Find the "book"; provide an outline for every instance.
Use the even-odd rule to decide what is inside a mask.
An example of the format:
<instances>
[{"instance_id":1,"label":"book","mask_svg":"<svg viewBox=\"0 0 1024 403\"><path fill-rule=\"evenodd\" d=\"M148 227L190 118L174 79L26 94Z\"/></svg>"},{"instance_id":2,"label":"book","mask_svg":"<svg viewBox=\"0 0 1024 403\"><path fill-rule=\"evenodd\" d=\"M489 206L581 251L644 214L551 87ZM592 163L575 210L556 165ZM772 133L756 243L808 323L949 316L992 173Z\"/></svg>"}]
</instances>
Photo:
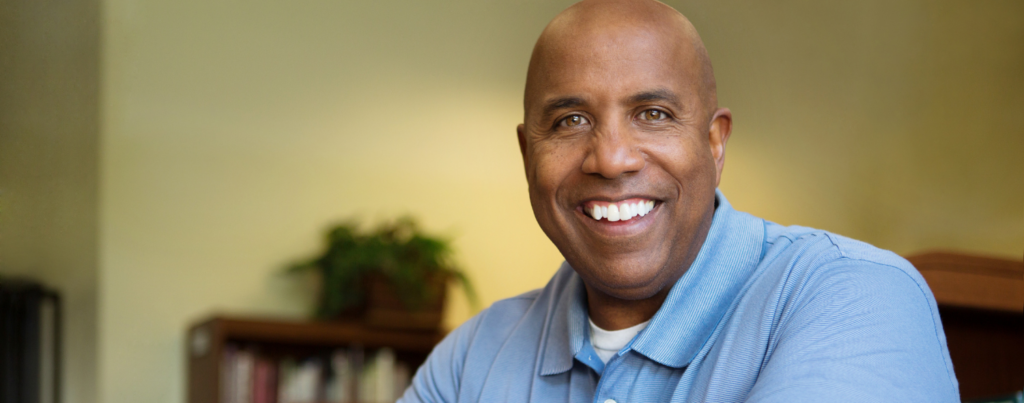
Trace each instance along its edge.
<instances>
[{"instance_id":1,"label":"book","mask_svg":"<svg viewBox=\"0 0 1024 403\"><path fill-rule=\"evenodd\" d=\"M294 359L286 358L279 361L278 368L277 397L278 403L291 403L291 392L296 366Z\"/></svg>"},{"instance_id":2,"label":"book","mask_svg":"<svg viewBox=\"0 0 1024 403\"><path fill-rule=\"evenodd\" d=\"M355 379L355 369L348 349L336 349L331 356L330 374L326 383L325 401L329 403L350 403L355 401L354 390L356 386Z\"/></svg>"},{"instance_id":3,"label":"book","mask_svg":"<svg viewBox=\"0 0 1024 403\"><path fill-rule=\"evenodd\" d=\"M994 397L983 399L967 401L963 403L1024 403L1024 391L1019 391L1014 394Z\"/></svg>"},{"instance_id":4,"label":"book","mask_svg":"<svg viewBox=\"0 0 1024 403\"><path fill-rule=\"evenodd\" d=\"M246 350L239 350L235 357L233 375L234 377L232 381L234 390L233 396L234 400L226 403L252 403L253 377L255 361L254 352Z\"/></svg>"},{"instance_id":5,"label":"book","mask_svg":"<svg viewBox=\"0 0 1024 403\"><path fill-rule=\"evenodd\" d=\"M395 352L387 347L368 353L358 346L330 350L298 357L293 356L273 357L265 355L256 349L241 347L235 344L227 344L223 351L221 366L222 387L221 403L380 403L396 401L408 386L411 378L409 366L398 360Z\"/></svg>"},{"instance_id":6,"label":"book","mask_svg":"<svg viewBox=\"0 0 1024 403\"><path fill-rule=\"evenodd\" d=\"M255 364L253 375L252 390L251 394L252 398L251 403L276 403L277 399L276 388L277 390L276 377L277 366L271 359L264 357L257 357Z\"/></svg>"}]
</instances>

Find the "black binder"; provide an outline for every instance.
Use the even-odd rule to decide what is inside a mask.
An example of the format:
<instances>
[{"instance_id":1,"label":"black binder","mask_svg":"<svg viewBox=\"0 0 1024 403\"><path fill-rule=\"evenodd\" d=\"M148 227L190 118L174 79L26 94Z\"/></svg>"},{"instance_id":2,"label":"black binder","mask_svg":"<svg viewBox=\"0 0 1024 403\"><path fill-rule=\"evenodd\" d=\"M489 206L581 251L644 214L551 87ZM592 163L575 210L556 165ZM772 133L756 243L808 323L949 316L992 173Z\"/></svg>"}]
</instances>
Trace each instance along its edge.
<instances>
[{"instance_id":1,"label":"black binder","mask_svg":"<svg viewBox=\"0 0 1024 403\"><path fill-rule=\"evenodd\" d=\"M22 280L0 279L0 403L60 403L60 328L61 318L60 299L57 293L47 289L38 283Z\"/></svg>"}]
</instances>

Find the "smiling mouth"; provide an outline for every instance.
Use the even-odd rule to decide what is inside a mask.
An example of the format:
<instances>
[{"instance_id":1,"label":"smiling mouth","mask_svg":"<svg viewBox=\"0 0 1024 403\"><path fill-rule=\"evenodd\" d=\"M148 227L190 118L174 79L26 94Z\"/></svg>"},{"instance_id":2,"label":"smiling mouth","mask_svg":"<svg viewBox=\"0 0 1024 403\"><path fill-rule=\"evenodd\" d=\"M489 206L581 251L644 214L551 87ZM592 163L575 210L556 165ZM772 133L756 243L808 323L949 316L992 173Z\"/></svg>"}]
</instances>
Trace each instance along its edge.
<instances>
[{"instance_id":1,"label":"smiling mouth","mask_svg":"<svg viewBox=\"0 0 1024 403\"><path fill-rule=\"evenodd\" d=\"M629 221L647 215L656 205L656 201L651 199L639 198L633 198L615 202L593 201L586 202L582 207L584 213L593 219L599 221L605 220L611 222Z\"/></svg>"}]
</instances>

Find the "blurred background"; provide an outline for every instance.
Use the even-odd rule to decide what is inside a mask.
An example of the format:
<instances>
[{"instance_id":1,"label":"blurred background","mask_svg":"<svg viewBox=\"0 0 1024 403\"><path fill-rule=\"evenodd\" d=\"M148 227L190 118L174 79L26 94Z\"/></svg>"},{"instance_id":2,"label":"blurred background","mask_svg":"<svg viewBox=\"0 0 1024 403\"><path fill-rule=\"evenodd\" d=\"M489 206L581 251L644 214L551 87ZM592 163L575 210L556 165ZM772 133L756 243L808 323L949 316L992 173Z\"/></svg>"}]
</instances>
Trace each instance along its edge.
<instances>
[{"instance_id":1,"label":"blurred background","mask_svg":"<svg viewBox=\"0 0 1024 403\"><path fill-rule=\"evenodd\" d=\"M65 305L65 402L178 403L185 401L185 328L212 312L304 318L316 297L279 273L287 264L318 251L327 225L354 214L372 220L413 213L428 230L453 238L457 258L475 284L483 305L542 286L563 260L538 227L531 212L514 128L522 119L522 91L532 44L546 23L572 1L295 1L93 0L65 1L0 0L0 274L31 276L61 291ZM1024 2L928 0L834 2L668 1L691 19L703 37L715 67L721 105L731 108L736 119L721 188L736 208L782 224L822 228L904 254L935 249L947 249L1021 260L1024 242ZM451 292L444 326L453 328L475 313L460 293Z\"/></svg>"}]
</instances>

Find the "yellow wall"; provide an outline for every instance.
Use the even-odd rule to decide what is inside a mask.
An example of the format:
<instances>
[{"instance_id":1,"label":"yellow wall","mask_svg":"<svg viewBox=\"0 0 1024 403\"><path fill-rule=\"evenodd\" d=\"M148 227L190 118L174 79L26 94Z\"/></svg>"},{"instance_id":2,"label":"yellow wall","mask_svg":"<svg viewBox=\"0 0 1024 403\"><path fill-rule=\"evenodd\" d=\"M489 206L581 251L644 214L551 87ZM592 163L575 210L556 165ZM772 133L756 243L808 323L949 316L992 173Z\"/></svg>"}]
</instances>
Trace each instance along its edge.
<instances>
[{"instance_id":1,"label":"yellow wall","mask_svg":"<svg viewBox=\"0 0 1024 403\"><path fill-rule=\"evenodd\" d=\"M211 312L300 316L307 312L311 295L276 274L287 263L317 251L325 225L354 213L372 219L413 212L428 229L455 237L458 256L471 275L485 304L543 285L562 260L532 219L514 128L521 119L522 82L532 42L549 19L568 3L394 2L220 2L175 0L142 2L110 1L105 2L101 187L101 401L115 403L183 401L183 335L187 324ZM458 324L471 315L463 298L455 298L447 324Z\"/></svg>"},{"instance_id":2,"label":"yellow wall","mask_svg":"<svg viewBox=\"0 0 1024 403\"><path fill-rule=\"evenodd\" d=\"M93 403L96 395L97 179L98 88L99 34L98 1L44 2L28 0L0 1L0 276L18 276L38 280L63 295L63 403Z\"/></svg>"},{"instance_id":3,"label":"yellow wall","mask_svg":"<svg viewBox=\"0 0 1024 403\"><path fill-rule=\"evenodd\" d=\"M460 259L476 283L485 304L543 285L561 259L534 223L513 130L521 118L521 93L529 51L544 23L570 2L525 0L509 2L409 2L106 0L101 5L99 146L95 154L85 144L69 153L87 161L99 155L98 208L72 203L97 185L75 180L78 171L64 169L46 176L74 182L47 182L3 161L29 152L11 148L14 130L0 125L0 163L2 242L37 231L34 239L47 239L56 225L47 224L45 204L9 220L22 187L99 214L98 224L73 227L99 232L98 247L90 247L88 234L69 242L85 249L76 259L89 263L89 251L98 252L98 402L184 402L184 327L210 312L302 316L312 299L298 284L276 274L284 264L318 250L321 231L332 221L358 213L370 219L412 212L431 230L454 236ZM945 247L1020 258L1024 248L1024 183L1021 179L1024 122L1024 3L1015 0L976 2L902 0L827 4L790 1L768 6L754 1L674 2L702 32L717 71L722 105L731 107L737 120L722 188L736 207L782 223L821 227L903 253ZM2 108L9 117L33 91L4 92ZM462 298L454 298L447 323L454 326L472 314ZM28 249L18 261L42 261L52 249ZM25 59L7 59L3 63L25 67Z\"/></svg>"},{"instance_id":4,"label":"yellow wall","mask_svg":"<svg viewBox=\"0 0 1024 403\"><path fill-rule=\"evenodd\" d=\"M1000 255L1020 260L1024 249L1024 73L1024 2L1010 0L977 2L905 1L792 2L782 5L751 1L720 1L680 6L702 33L717 71L721 104L731 107L736 117L722 188L736 207L778 222L823 228L905 254L931 248L950 248Z\"/></svg>"}]
</instances>

